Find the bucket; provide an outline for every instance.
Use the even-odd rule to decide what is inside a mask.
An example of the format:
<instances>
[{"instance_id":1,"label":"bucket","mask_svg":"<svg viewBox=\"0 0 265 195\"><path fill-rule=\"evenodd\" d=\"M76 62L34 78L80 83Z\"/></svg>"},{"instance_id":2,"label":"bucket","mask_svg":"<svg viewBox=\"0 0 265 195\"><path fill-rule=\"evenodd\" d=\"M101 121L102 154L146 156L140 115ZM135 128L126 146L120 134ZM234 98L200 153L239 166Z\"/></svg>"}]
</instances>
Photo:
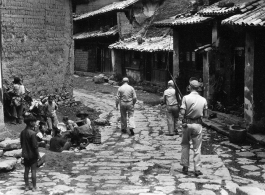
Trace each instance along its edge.
<instances>
[{"instance_id":1,"label":"bucket","mask_svg":"<svg viewBox=\"0 0 265 195\"><path fill-rule=\"evenodd\" d=\"M230 125L232 126L229 126L229 141L232 143L243 143L246 139L247 134L247 130L239 126L234 125Z\"/></svg>"}]
</instances>

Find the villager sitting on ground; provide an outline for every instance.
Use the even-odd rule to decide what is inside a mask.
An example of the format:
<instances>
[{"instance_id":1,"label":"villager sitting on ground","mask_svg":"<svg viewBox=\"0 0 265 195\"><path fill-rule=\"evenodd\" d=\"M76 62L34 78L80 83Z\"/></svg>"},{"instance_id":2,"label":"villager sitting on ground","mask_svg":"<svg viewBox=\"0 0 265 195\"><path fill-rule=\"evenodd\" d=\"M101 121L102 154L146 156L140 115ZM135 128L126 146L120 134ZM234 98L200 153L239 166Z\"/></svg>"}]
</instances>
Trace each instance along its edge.
<instances>
[{"instance_id":1,"label":"villager sitting on ground","mask_svg":"<svg viewBox=\"0 0 265 195\"><path fill-rule=\"evenodd\" d=\"M73 128L75 129L72 131L71 132L72 143L75 145L79 146L80 145L82 136L86 136L90 135L92 136L94 134L92 124L89 118L88 117L88 113L84 111L79 111L76 116L80 119L76 122L78 126Z\"/></svg>"},{"instance_id":2,"label":"villager sitting on ground","mask_svg":"<svg viewBox=\"0 0 265 195\"><path fill-rule=\"evenodd\" d=\"M55 126L56 128L58 124L58 119L56 113L56 112L58 108L57 104L56 104L52 95L51 94L48 98L48 101L45 103L44 112L47 119L48 128L51 132ZM53 131L52 133L52 137L54 135Z\"/></svg>"},{"instance_id":3,"label":"villager sitting on ground","mask_svg":"<svg viewBox=\"0 0 265 195\"><path fill-rule=\"evenodd\" d=\"M15 124L20 123L21 125L23 118L22 119L23 109L23 96L25 93L25 88L23 84L22 83L21 79L17 77L15 77L13 83L13 87L7 92L12 95L11 96L12 100L11 101L11 110L12 122L10 123Z\"/></svg>"},{"instance_id":4,"label":"villager sitting on ground","mask_svg":"<svg viewBox=\"0 0 265 195\"><path fill-rule=\"evenodd\" d=\"M190 146L190 141L192 141L194 153L193 162L194 160L194 166L195 176L202 175L200 168L201 161L200 157L201 157L202 134L202 116L207 117L207 103L206 99L198 94L197 90L200 85L198 81L194 80L190 82L191 93L183 97L182 104L180 108L180 114L179 118L182 119L182 125L183 129L181 147L182 145L181 164L183 167L182 171L184 174L188 174Z\"/></svg>"},{"instance_id":5,"label":"villager sitting on ground","mask_svg":"<svg viewBox=\"0 0 265 195\"><path fill-rule=\"evenodd\" d=\"M36 191L36 177L37 163L40 158L40 155L38 149L38 143L36 137L36 133L34 129L36 125L36 119L35 117L30 115L25 117L24 120L27 126L26 127L21 133L20 136L20 140L22 151L22 159L23 157L22 163L24 164L25 168L24 176L25 186L25 191L29 190L29 181L28 176L30 168L31 170L31 174L33 187L32 191Z\"/></svg>"},{"instance_id":6,"label":"villager sitting on ground","mask_svg":"<svg viewBox=\"0 0 265 195\"><path fill-rule=\"evenodd\" d=\"M63 119L62 120L66 127L66 130L71 131L73 131L76 126L77 128L77 124L73 121L68 119L70 118L67 116L63 116ZM87 120L86 121L87 123Z\"/></svg>"},{"instance_id":7,"label":"villager sitting on ground","mask_svg":"<svg viewBox=\"0 0 265 195\"><path fill-rule=\"evenodd\" d=\"M89 114L87 112L83 111L79 111L76 115L77 118L78 116L79 120L75 123L78 123L78 126L87 125L90 127L91 127L91 121L88 117Z\"/></svg>"},{"instance_id":8,"label":"villager sitting on ground","mask_svg":"<svg viewBox=\"0 0 265 195\"><path fill-rule=\"evenodd\" d=\"M42 121L40 121L38 127L39 125L38 129L37 134L36 134L39 147L43 147L45 148L48 143L51 138L51 136L47 135L47 126L46 122Z\"/></svg>"},{"instance_id":9,"label":"villager sitting on ground","mask_svg":"<svg viewBox=\"0 0 265 195\"><path fill-rule=\"evenodd\" d=\"M51 138L50 143L50 150L56 152L62 152L64 150L69 150L70 146L69 148L69 144L67 140L68 139L63 138L60 133L62 131L56 127L55 126L53 130L54 132L54 136L55 137Z\"/></svg>"},{"instance_id":10,"label":"villager sitting on ground","mask_svg":"<svg viewBox=\"0 0 265 195\"><path fill-rule=\"evenodd\" d=\"M134 133L135 126L134 117L134 106L137 100L136 92L135 91L133 87L128 84L129 83L129 79L125 77L122 81L123 83L123 85L122 86L118 88L116 99L116 108L118 111L118 106L120 103L121 122L121 129L122 133L126 133L127 131L127 115L128 113L129 122L129 126L130 132L133 137Z\"/></svg>"},{"instance_id":11,"label":"villager sitting on ground","mask_svg":"<svg viewBox=\"0 0 265 195\"><path fill-rule=\"evenodd\" d=\"M179 107L176 95L176 91L174 88L174 83L171 79L168 83L168 89L164 91L163 98L164 103L167 105L167 117L168 129L168 133L165 135L171 136L178 135L178 125Z\"/></svg>"}]
</instances>

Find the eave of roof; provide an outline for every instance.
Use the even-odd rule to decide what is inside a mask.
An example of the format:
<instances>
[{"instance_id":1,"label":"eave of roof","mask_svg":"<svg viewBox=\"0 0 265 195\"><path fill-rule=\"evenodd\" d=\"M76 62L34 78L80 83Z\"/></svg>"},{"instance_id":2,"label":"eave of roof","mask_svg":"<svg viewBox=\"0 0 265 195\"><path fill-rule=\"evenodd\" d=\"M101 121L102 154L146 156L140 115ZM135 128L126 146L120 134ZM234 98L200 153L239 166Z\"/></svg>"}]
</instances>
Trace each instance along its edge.
<instances>
[{"instance_id":1,"label":"eave of roof","mask_svg":"<svg viewBox=\"0 0 265 195\"><path fill-rule=\"evenodd\" d=\"M73 19L75 21L81 20L84 19L97 15L113 11L117 11L122 10L139 1L140 0L125 0L127 1L115 2L111 4L101 8L95 11L89 12L81 15Z\"/></svg>"},{"instance_id":2,"label":"eave of roof","mask_svg":"<svg viewBox=\"0 0 265 195\"><path fill-rule=\"evenodd\" d=\"M116 27L115 29L111 29L108 31L104 32L100 31L84 32L73 35L73 39L76 40L88 39L89 38L102 37L113 36L117 34L118 34L118 30Z\"/></svg>"},{"instance_id":3,"label":"eave of roof","mask_svg":"<svg viewBox=\"0 0 265 195\"><path fill-rule=\"evenodd\" d=\"M222 24L225 25L233 25L244 26L248 26L265 27L265 1L263 0L255 0L241 6L240 9L241 13L230 17L222 21Z\"/></svg>"},{"instance_id":4,"label":"eave of roof","mask_svg":"<svg viewBox=\"0 0 265 195\"><path fill-rule=\"evenodd\" d=\"M189 25L199 24L207 22L213 19L214 18L208 17L206 17L198 15L192 15L190 16L181 16L177 18L172 18L157 22L154 23L155 26L166 27L178 26Z\"/></svg>"},{"instance_id":5,"label":"eave of roof","mask_svg":"<svg viewBox=\"0 0 265 195\"><path fill-rule=\"evenodd\" d=\"M155 37L144 39L144 43L143 41L140 45L138 42L136 38L133 38L122 41L120 41L110 45L109 48L112 49L130 50L142 52L150 52L165 51L163 52L169 51L173 51L173 37L169 36L165 37Z\"/></svg>"},{"instance_id":6,"label":"eave of roof","mask_svg":"<svg viewBox=\"0 0 265 195\"><path fill-rule=\"evenodd\" d=\"M211 5L204 8L199 11L198 10L198 14L202 15L203 16L225 16L237 13L239 11L239 7L238 5L234 5L229 7L223 6L219 6L220 4L220 2L218 2L216 3Z\"/></svg>"}]
</instances>

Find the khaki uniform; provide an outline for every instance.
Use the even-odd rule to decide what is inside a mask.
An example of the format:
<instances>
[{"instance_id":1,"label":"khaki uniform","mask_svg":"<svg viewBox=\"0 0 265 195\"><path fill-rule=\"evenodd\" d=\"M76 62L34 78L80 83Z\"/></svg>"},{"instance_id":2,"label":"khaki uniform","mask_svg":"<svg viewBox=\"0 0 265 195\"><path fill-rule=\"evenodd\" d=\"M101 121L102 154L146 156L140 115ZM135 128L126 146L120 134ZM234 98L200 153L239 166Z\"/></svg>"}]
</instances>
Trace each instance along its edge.
<instances>
[{"instance_id":1,"label":"khaki uniform","mask_svg":"<svg viewBox=\"0 0 265 195\"><path fill-rule=\"evenodd\" d=\"M116 98L116 104L120 103L121 122L121 129L127 130L127 115L128 113L129 123L129 127L130 129L134 129L135 128L134 115L134 104L136 103L137 99L137 97L134 88L126 83L124 83L120 88L119 86L118 90Z\"/></svg>"},{"instance_id":2,"label":"khaki uniform","mask_svg":"<svg viewBox=\"0 0 265 195\"><path fill-rule=\"evenodd\" d=\"M178 129L177 128L177 124L179 115L179 106L176 97L175 89L174 88L170 86L167 90L164 91L163 98L167 106L167 121L169 134L174 134L174 130Z\"/></svg>"},{"instance_id":3,"label":"khaki uniform","mask_svg":"<svg viewBox=\"0 0 265 195\"><path fill-rule=\"evenodd\" d=\"M184 120L186 120L187 126L186 128L183 128L183 132L181 146L182 146L181 165L187 167L189 166L190 141L192 141L194 153L194 159L193 157L194 165L194 171L198 171L200 167L201 161L200 157L201 157L202 134L202 130L201 119L203 115L203 110L207 109L207 103L206 99L199 95L197 92L194 91L190 93L190 94L183 97L181 108L185 110Z\"/></svg>"}]
</instances>

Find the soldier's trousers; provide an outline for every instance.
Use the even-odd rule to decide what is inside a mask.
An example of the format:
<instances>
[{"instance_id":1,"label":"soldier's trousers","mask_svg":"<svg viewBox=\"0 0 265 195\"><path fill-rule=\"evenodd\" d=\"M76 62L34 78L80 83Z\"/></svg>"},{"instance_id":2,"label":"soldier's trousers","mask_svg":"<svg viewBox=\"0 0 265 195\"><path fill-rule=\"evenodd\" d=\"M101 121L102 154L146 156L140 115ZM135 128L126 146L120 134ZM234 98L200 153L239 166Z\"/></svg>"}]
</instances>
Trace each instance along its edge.
<instances>
[{"instance_id":1,"label":"soldier's trousers","mask_svg":"<svg viewBox=\"0 0 265 195\"><path fill-rule=\"evenodd\" d=\"M190 140L192 141L194 154L193 158L194 164L194 169L195 171L200 169L201 159L201 155L202 135L202 126L203 125L194 123L192 124L187 124L187 128L183 128L182 135L182 140L181 144L182 148L181 161L181 165L184 166L189 167L190 147Z\"/></svg>"},{"instance_id":2,"label":"soldier's trousers","mask_svg":"<svg viewBox=\"0 0 265 195\"><path fill-rule=\"evenodd\" d=\"M121 129L125 129L126 131L127 127L127 115L128 113L129 123L129 127L130 129L134 129L135 128L134 115L134 106L132 102L120 102L120 106L121 120Z\"/></svg>"}]
</instances>

